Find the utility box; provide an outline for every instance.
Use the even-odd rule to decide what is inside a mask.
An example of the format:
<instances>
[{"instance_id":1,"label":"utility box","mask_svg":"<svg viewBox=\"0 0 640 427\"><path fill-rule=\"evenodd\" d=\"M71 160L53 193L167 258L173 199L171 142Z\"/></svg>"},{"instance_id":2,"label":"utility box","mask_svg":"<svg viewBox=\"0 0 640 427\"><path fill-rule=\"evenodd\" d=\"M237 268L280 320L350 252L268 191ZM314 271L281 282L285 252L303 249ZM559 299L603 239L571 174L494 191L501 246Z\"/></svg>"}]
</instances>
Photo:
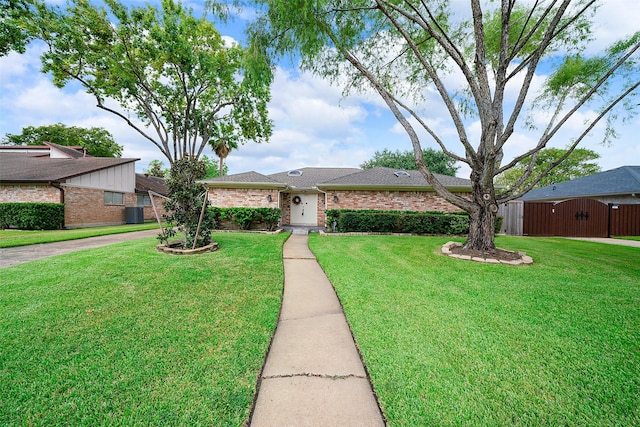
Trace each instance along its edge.
<instances>
[{"instance_id":1,"label":"utility box","mask_svg":"<svg viewBox=\"0 0 640 427\"><path fill-rule=\"evenodd\" d=\"M125 207L125 220L127 224L140 224L144 223L144 208L139 206L132 207Z\"/></svg>"}]
</instances>

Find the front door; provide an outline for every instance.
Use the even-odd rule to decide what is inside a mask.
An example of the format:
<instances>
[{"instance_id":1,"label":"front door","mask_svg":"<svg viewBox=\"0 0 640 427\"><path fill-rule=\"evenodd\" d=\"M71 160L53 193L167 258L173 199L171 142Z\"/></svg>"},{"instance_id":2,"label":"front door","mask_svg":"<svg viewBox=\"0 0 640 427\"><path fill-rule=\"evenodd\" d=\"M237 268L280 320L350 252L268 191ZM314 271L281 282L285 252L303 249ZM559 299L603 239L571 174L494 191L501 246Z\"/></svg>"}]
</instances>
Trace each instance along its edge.
<instances>
[{"instance_id":1,"label":"front door","mask_svg":"<svg viewBox=\"0 0 640 427\"><path fill-rule=\"evenodd\" d=\"M291 224L296 225L317 226L317 194L291 194Z\"/></svg>"}]
</instances>

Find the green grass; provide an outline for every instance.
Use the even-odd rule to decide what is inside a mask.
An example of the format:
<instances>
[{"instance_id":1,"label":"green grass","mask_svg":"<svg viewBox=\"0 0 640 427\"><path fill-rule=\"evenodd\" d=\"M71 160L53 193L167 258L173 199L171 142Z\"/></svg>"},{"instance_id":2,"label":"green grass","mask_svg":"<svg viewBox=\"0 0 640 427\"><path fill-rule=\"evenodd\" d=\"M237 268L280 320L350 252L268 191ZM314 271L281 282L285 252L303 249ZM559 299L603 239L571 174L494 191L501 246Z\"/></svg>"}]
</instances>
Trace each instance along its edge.
<instances>
[{"instance_id":1,"label":"green grass","mask_svg":"<svg viewBox=\"0 0 640 427\"><path fill-rule=\"evenodd\" d=\"M310 244L340 297L384 412L391 426L461 425L478 426L514 425L518 426L559 425L640 425L640 249L563 239L502 237L497 239L498 247L525 251L535 259L533 266L490 265L452 259L437 254L447 238L396 236L335 236L321 237L311 235Z\"/></svg>"},{"instance_id":2,"label":"green grass","mask_svg":"<svg viewBox=\"0 0 640 427\"><path fill-rule=\"evenodd\" d=\"M640 236L616 236L615 238L619 239L628 240L640 241Z\"/></svg>"},{"instance_id":3,"label":"green grass","mask_svg":"<svg viewBox=\"0 0 640 427\"><path fill-rule=\"evenodd\" d=\"M172 256L155 251L156 240L151 238L45 259L0 270L0 426L106 425L237 426L246 422L255 392L256 380L276 324L282 293L282 245L287 235L231 234L214 234L221 247L220 251L196 256Z\"/></svg>"},{"instance_id":4,"label":"green grass","mask_svg":"<svg viewBox=\"0 0 640 427\"><path fill-rule=\"evenodd\" d=\"M78 239L98 236L159 228L157 222L149 222L142 224L122 225L116 226L94 227L78 229L54 230L37 230L33 231L23 230L0 230L0 248L4 248L46 243Z\"/></svg>"}]
</instances>

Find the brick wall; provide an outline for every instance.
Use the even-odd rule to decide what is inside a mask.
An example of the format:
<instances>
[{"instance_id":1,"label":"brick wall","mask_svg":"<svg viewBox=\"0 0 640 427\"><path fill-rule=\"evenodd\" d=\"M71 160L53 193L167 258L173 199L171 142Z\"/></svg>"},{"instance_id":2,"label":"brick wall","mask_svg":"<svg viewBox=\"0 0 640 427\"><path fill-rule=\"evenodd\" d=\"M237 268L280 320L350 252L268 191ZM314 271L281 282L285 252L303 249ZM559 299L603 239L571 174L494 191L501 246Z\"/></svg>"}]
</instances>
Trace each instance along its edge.
<instances>
[{"instance_id":1,"label":"brick wall","mask_svg":"<svg viewBox=\"0 0 640 427\"><path fill-rule=\"evenodd\" d=\"M80 187L64 186L65 202L65 226L71 228L93 226L125 224L125 206L136 206L136 197L135 193L125 193L125 205L104 205L104 190Z\"/></svg>"},{"instance_id":2,"label":"brick wall","mask_svg":"<svg viewBox=\"0 0 640 427\"><path fill-rule=\"evenodd\" d=\"M274 208L278 208L278 191L271 189L231 189L209 188L209 198L212 206L224 208L229 207L252 207L256 208L261 207ZM271 196L271 202L268 201L268 196Z\"/></svg>"},{"instance_id":3,"label":"brick wall","mask_svg":"<svg viewBox=\"0 0 640 427\"><path fill-rule=\"evenodd\" d=\"M19 202L55 203L61 203L61 193L60 189L45 184L41 185L33 184L18 184L14 185L0 185L0 203Z\"/></svg>"},{"instance_id":4,"label":"brick wall","mask_svg":"<svg viewBox=\"0 0 640 427\"><path fill-rule=\"evenodd\" d=\"M424 211L456 212L462 210L433 192L389 191L328 191L326 199L327 203L326 209L348 209L371 210ZM326 220L323 208L319 214L319 224L324 224ZM468 197L468 193L458 193L459 195ZM338 196L338 201L334 202L334 196Z\"/></svg>"},{"instance_id":5,"label":"brick wall","mask_svg":"<svg viewBox=\"0 0 640 427\"><path fill-rule=\"evenodd\" d=\"M327 191L325 200L325 194L321 193L317 195L318 199L317 224L324 227L326 220L325 209L332 209L393 210L402 211L429 211L456 212L461 210L439 196L435 192L387 191ZM209 189L209 196L213 206L222 207L278 207L277 200L278 194L276 190L253 189L217 189ZM291 194L282 193L280 206L282 210L281 224L291 224ZM469 197L469 193L457 193L462 196ZM271 195L273 202L268 202L267 195ZM334 202L334 196L338 196L338 201Z\"/></svg>"}]
</instances>

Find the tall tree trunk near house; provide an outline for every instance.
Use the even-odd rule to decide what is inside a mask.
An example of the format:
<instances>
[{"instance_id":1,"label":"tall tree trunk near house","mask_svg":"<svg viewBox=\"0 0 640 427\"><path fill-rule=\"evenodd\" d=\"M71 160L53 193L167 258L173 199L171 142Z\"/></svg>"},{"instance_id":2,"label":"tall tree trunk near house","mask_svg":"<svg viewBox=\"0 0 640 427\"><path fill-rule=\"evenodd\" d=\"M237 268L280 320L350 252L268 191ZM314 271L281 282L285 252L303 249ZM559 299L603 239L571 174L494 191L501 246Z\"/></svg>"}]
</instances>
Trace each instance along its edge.
<instances>
[{"instance_id":1,"label":"tall tree trunk near house","mask_svg":"<svg viewBox=\"0 0 640 427\"><path fill-rule=\"evenodd\" d=\"M495 227L496 213L492 207L496 205L480 205L476 211L470 213L470 224L469 233L466 241L463 246L466 249L485 251L490 251L495 249L494 236L495 238Z\"/></svg>"},{"instance_id":2,"label":"tall tree trunk near house","mask_svg":"<svg viewBox=\"0 0 640 427\"><path fill-rule=\"evenodd\" d=\"M492 176L492 173L471 173L473 193L473 197L471 209L467 209L470 216L470 224L469 233L466 241L463 245L465 249L485 251L491 251L495 249L495 227L496 215L498 211L498 206L496 202L495 191L492 179L486 178L482 178Z\"/></svg>"}]
</instances>

